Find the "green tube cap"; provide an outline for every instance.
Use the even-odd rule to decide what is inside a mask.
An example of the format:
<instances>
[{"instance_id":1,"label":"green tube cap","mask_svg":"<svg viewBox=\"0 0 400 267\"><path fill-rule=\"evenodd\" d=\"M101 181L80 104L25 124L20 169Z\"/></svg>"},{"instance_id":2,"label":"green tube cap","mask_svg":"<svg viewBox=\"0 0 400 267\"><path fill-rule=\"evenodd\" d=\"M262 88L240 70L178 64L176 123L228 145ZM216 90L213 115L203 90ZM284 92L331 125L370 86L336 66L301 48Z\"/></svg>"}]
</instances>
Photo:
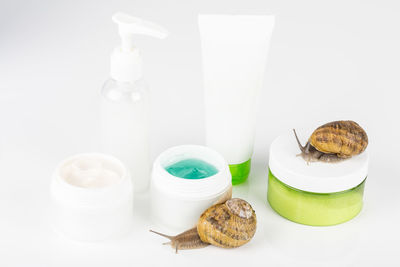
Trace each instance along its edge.
<instances>
[{"instance_id":1,"label":"green tube cap","mask_svg":"<svg viewBox=\"0 0 400 267\"><path fill-rule=\"evenodd\" d=\"M251 159L248 160L248 161L238 164L233 164L229 165L230 170L232 177L232 184L235 185L240 184L246 181L249 175L251 167Z\"/></svg>"}]
</instances>

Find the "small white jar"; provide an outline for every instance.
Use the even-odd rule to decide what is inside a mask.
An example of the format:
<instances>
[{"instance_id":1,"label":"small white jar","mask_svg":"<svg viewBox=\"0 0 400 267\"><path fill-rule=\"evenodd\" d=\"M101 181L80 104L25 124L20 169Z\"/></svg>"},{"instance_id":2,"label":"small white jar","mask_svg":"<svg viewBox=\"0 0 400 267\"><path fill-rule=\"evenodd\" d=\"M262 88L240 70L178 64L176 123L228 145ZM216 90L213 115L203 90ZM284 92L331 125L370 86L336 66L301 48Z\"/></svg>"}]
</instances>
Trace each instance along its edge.
<instances>
[{"instance_id":1,"label":"small white jar","mask_svg":"<svg viewBox=\"0 0 400 267\"><path fill-rule=\"evenodd\" d=\"M58 165L53 175L51 184L52 214L53 225L56 231L73 239L84 241L98 241L118 236L129 231L131 228L133 216L133 203L132 182L124 165L116 158L109 155L93 153L79 154L66 159Z\"/></svg>"},{"instance_id":2,"label":"small white jar","mask_svg":"<svg viewBox=\"0 0 400 267\"><path fill-rule=\"evenodd\" d=\"M170 148L160 154L154 163L153 167L151 185L151 200L152 216L154 223L172 230L182 231L195 226L202 212L210 206L231 188L231 176L227 162L220 154L208 147L196 145L183 145ZM170 165L183 160L192 158L200 159L214 166L219 171L214 175L200 179L187 179L174 176L169 173L166 169Z\"/></svg>"}]
</instances>

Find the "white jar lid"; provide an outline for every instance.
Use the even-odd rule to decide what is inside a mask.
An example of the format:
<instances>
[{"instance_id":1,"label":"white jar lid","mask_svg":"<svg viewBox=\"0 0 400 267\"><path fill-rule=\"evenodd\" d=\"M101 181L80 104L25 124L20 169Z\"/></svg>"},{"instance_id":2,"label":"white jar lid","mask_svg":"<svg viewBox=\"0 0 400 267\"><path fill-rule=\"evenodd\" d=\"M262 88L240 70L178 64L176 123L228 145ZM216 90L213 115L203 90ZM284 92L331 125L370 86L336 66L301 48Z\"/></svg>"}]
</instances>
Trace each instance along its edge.
<instances>
[{"instance_id":1,"label":"white jar lid","mask_svg":"<svg viewBox=\"0 0 400 267\"><path fill-rule=\"evenodd\" d=\"M367 176L368 172L368 164L369 158L367 150L358 155L346 160L334 163L318 162L311 162L308 164L302 157L297 155L301 153L292 130L287 133L276 138L271 145L269 159L269 167L274 176L287 185L300 190L317 193L335 193L353 188L360 184Z\"/></svg>"}]
</instances>

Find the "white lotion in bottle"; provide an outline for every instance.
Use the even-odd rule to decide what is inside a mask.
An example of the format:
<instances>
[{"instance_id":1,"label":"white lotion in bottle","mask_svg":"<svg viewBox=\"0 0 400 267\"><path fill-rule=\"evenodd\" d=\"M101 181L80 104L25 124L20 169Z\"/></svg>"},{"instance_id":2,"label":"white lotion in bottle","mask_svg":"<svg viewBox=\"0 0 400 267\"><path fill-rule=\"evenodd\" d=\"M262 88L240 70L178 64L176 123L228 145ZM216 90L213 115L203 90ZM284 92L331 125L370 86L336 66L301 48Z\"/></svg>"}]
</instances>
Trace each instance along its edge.
<instances>
[{"instance_id":1,"label":"white lotion in bottle","mask_svg":"<svg viewBox=\"0 0 400 267\"><path fill-rule=\"evenodd\" d=\"M199 25L202 50L206 113L206 145L221 153L228 162L231 171L233 184L243 183L249 175L254 142L255 132L257 102L262 87L269 43L274 25L274 16L238 15L199 15Z\"/></svg>"},{"instance_id":2,"label":"white lotion in bottle","mask_svg":"<svg viewBox=\"0 0 400 267\"><path fill-rule=\"evenodd\" d=\"M165 29L153 23L121 13L115 13L112 18L114 22L118 25L119 33L121 40L121 45L115 48L111 55L111 67L110 74L111 78L105 82L102 91L102 145L104 152L114 155L122 161L127 167L133 180L133 185L135 192L140 192L146 190L148 186L150 178L150 170L151 166L149 152L149 124L149 94L147 86L142 77L142 59L139 51L133 44L133 38L135 34L139 34L146 35L162 39L166 37L168 33Z\"/></svg>"}]
</instances>

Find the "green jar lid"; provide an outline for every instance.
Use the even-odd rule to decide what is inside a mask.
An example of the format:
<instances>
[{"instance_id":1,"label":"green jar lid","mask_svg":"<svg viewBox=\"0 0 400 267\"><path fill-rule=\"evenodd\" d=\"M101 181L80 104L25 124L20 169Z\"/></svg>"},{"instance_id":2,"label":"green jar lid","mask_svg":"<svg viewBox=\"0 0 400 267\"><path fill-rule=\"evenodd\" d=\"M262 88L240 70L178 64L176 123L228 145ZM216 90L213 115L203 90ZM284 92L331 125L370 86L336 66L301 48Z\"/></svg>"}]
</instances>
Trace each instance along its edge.
<instances>
[{"instance_id":1,"label":"green jar lid","mask_svg":"<svg viewBox=\"0 0 400 267\"><path fill-rule=\"evenodd\" d=\"M251 167L251 159L248 160L248 161L238 164L230 164L229 166L232 177L232 184L235 185L240 184L246 181L249 175Z\"/></svg>"}]
</instances>

